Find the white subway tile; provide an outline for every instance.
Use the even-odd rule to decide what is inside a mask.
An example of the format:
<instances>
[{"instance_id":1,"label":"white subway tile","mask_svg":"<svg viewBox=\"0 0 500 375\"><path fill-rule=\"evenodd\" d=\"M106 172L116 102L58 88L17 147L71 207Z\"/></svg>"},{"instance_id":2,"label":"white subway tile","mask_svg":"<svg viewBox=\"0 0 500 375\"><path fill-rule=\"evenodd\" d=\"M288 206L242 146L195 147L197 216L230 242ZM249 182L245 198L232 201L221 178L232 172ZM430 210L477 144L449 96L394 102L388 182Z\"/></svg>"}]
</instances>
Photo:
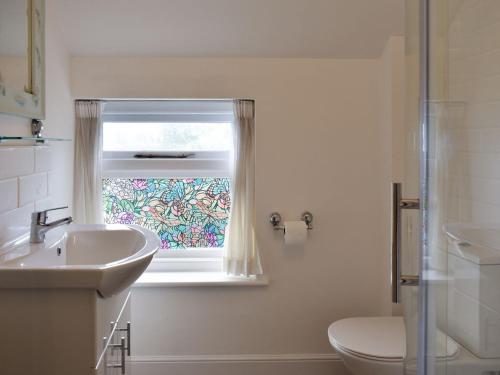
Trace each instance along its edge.
<instances>
[{"instance_id":1,"label":"white subway tile","mask_svg":"<svg viewBox=\"0 0 500 375\"><path fill-rule=\"evenodd\" d=\"M500 19L498 19L497 22L488 27L483 30L482 37L481 45L484 51L491 51L500 48L500 38L497 37L500 35Z\"/></svg>"},{"instance_id":2,"label":"white subway tile","mask_svg":"<svg viewBox=\"0 0 500 375\"><path fill-rule=\"evenodd\" d=\"M491 102L486 102L482 103L468 104L465 113L465 126L468 128L489 128L500 127L500 101L495 101Z\"/></svg>"},{"instance_id":3,"label":"white subway tile","mask_svg":"<svg viewBox=\"0 0 500 375\"><path fill-rule=\"evenodd\" d=\"M471 206L471 216L472 222L481 223L500 223L500 206L490 204L486 204L476 201L472 201Z\"/></svg>"},{"instance_id":4,"label":"white subway tile","mask_svg":"<svg viewBox=\"0 0 500 375\"><path fill-rule=\"evenodd\" d=\"M39 173L41 174L36 174L25 176L19 178L19 205L22 206L28 203L47 197L48 193L48 182L47 173Z\"/></svg>"},{"instance_id":5,"label":"white subway tile","mask_svg":"<svg viewBox=\"0 0 500 375\"><path fill-rule=\"evenodd\" d=\"M478 21L482 18L480 18L482 9L479 2L475 2L473 5L471 2L470 6L462 7L460 15L462 23L462 29L465 35L471 35L479 29L480 25Z\"/></svg>"},{"instance_id":6,"label":"white subway tile","mask_svg":"<svg viewBox=\"0 0 500 375\"><path fill-rule=\"evenodd\" d=\"M480 151L488 153L500 153L500 128L492 129L484 129L480 130L481 132L481 144Z\"/></svg>"},{"instance_id":7,"label":"white subway tile","mask_svg":"<svg viewBox=\"0 0 500 375\"><path fill-rule=\"evenodd\" d=\"M35 201L35 210L38 211L54 208L55 206L51 197L47 197L47 198Z\"/></svg>"},{"instance_id":8,"label":"white subway tile","mask_svg":"<svg viewBox=\"0 0 500 375\"><path fill-rule=\"evenodd\" d=\"M453 157L449 159L447 167L448 169L447 173L451 176L460 178L464 176L464 175L468 175L467 171L465 169L465 162L468 158L469 153L460 152L456 152Z\"/></svg>"},{"instance_id":9,"label":"white subway tile","mask_svg":"<svg viewBox=\"0 0 500 375\"><path fill-rule=\"evenodd\" d=\"M34 206L32 203L22 207L0 214L0 248L12 241L20 237L29 233L31 218L31 213L34 212Z\"/></svg>"},{"instance_id":10,"label":"white subway tile","mask_svg":"<svg viewBox=\"0 0 500 375\"><path fill-rule=\"evenodd\" d=\"M499 0L460 0L460 5L455 7L449 37L449 86L450 100L465 102L465 112L462 119L458 119L461 126L448 132L448 139L454 152L447 165L447 217L448 221L475 222L500 222L500 46L500 11ZM458 199L456 192L451 189L458 189Z\"/></svg>"},{"instance_id":11,"label":"white subway tile","mask_svg":"<svg viewBox=\"0 0 500 375\"><path fill-rule=\"evenodd\" d=\"M485 204L491 204L495 205L500 206L500 180L487 178L486 179L480 178L465 178L461 180L461 185L463 190L461 196L465 199L472 199L478 202Z\"/></svg>"},{"instance_id":12,"label":"white subway tile","mask_svg":"<svg viewBox=\"0 0 500 375\"><path fill-rule=\"evenodd\" d=\"M4 179L24 175L30 174L34 172L34 151L32 147L0 147L0 179Z\"/></svg>"},{"instance_id":13,"label":"white subway tile","mask_svg":"<svg viewBox=\"0 0 500 375\"><path fill-rule=\"evenodd\" d=\"M500 179L500 154L491 154L469 153L466 158L464 156L463 160L464 174L467 175L476 177L487 178Z\"/></svg>"},{"instance_id":14,"label":"white subway tile","mask_svg":"<svg viewBox=\"0 0 500 375\"><path fill-rule=\"evenodd\" d=\"M482 15L481 22L482 22L486 25L494 24L499 22L500 20L500 8L498 5L498 0L482 0L481 5L482 3Z\"/></svg>"},{"instance_id":15,"label":"white subway tile","mask_svg":"<svg viewBox=\"0 0 500 375\"><path fill-rule=\"evenodd\" d=\"M481 151L481 130L457 129L449 129L446 134L443 135L443 142L447 140L449 142L448 146L453 150L474 152ZM444 144L439 147L445 147ZM446 135L448 136L446 140Z\"/></svg>"},{"instance_id":16,"label":"white subway tile","mask_svg":"<svg viewBox=\"0 0 500 375\"><path fill-rule=\"evenodd\" d=\"M10 179L6 180L0 180L0 213L6 211L11 210L18 207L18 183L17 179Z\"/></svg>"},{"instance_id":17,"label":"white subway tile","mask_svg":"<svg viewBox=\"0 0 500 375\"><path fill-rule=\"evenodd\" d=\"M471 85L470 88L473 93L473 99L476 101L500 101L500 75L496 75L488 78L477 81L476 85Z\"/></svg>"},{"instance_id":18,"label":"white subway tile","mask_svg":"<svg viewBox=\"0 0 500 375\"><path fill-rule=\"evenodd\" d=\"M35 148L35 172L45 172L50 170L51 166L51 148L47 146L40 146Z\"/></svg>"},{"instance_id":19,"label":"white subway tile","mask_svg":"<svg viewBox=\"0 0 500 375\"><path fill-rule=\"evenodd\" d=\"M51 196L52 194L52 197L57 190L57 183L55 176L56 176L53 171L49 171L48 174L48 195Z\"/></svg>"}]
</instances>

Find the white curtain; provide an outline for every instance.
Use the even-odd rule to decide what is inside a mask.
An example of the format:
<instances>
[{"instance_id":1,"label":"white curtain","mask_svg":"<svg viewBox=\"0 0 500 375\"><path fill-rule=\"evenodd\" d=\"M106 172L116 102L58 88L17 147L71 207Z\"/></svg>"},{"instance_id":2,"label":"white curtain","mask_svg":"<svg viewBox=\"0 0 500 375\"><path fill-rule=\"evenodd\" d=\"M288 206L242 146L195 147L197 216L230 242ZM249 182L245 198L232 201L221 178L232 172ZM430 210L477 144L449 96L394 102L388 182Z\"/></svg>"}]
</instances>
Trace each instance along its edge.
<instances>
[{"instance_id":1,"label":"white curtain","mask_svg":"<svg viewBox=\"0 0 500 375\"><path fill-rule=\"evenodd\" d=\"M75 154L74 177L74 214L76 222L84 224L102 223L102 193L101 189L102 183L102 116L104 103L97 101L76 101L75 106L75 114L76 118L75 129Z\"/></svg>"},{"instance_id":2,"label":"white curtain","mask_svg":"<svg viewBox=\"0 0 500 375\"><path fill-rule=\"evenodd\" d=\"M237 276L247 276L263 274L255 233L255 194L254 190L255 158L255 117L254 102L250 100L234 100L233 144L232 177L232 200L228 234L225 243L224 268L227 274Z\"/></svg>"}]
</instances>

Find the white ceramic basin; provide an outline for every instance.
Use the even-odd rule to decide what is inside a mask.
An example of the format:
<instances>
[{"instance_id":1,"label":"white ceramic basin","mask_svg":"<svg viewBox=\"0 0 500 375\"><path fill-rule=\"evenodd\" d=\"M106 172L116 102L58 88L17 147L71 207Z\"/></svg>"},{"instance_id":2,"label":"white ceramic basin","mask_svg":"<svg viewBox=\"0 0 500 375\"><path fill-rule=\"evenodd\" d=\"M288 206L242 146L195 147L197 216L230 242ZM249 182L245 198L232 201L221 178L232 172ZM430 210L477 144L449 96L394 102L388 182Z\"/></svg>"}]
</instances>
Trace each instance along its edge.
<instances>
[{"instance_id":1,"label":"white ceramic basin","mask_svg":"<svg viewBox=\"0 0 500 375\"><path fill-rule=\"evenodd\" d=\"M94 288L104 297L110 296L130 286L146 269L160 245L159 237L149 230L135 225L72 225L60 227L47 232L45 243L39 244L30 244L28 238L24 238L5 252L0 257L0 288Z\"/></svg>"}]
</instances>

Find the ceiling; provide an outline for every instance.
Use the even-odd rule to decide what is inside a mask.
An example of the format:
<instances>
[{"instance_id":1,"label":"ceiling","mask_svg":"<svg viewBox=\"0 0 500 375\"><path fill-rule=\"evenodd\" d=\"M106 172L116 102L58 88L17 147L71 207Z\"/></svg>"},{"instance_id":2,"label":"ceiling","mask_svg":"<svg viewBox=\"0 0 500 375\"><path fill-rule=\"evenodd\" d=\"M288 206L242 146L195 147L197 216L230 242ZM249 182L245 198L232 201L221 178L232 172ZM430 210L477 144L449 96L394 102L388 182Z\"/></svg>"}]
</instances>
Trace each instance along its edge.
<instances>
[{"instance_id":1,"label":"ceiling","mask_svg":"<svg viewBox=\"0 0 500 375\"><path fill-rule=\"evenodd\" d=\"M181 57L276 57L299 58L366 58L379 56L389 36L403 34L404 0L89 0L55 0L64 37L71 54L79 56L158 56Z\"/></svg>"}]
</instances>

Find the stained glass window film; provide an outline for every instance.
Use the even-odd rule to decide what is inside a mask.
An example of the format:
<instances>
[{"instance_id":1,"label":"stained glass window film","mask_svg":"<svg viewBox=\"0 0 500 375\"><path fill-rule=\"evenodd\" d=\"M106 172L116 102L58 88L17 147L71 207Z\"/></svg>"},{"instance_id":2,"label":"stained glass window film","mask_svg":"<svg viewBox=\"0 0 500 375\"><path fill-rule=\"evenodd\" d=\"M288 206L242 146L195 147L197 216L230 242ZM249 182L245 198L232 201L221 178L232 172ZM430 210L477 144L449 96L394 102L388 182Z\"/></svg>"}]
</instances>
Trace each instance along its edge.
<instances>
[{"instance_id":1,"label":"stained glass window film","mask_svg":"<svg viewBox=\"0 0 500 375\"><path fill-rule=\"evenodd\" d=\"M148 178L144 179L134 178L105 178L103 182L103 192L104 222L110 224L118 223L127 224L137 224L152 230L160 236L162 249L209 248L218 248L223 247L226 228L228 222L231 201L229 178Z\"/></svg>"}]
</instances>

